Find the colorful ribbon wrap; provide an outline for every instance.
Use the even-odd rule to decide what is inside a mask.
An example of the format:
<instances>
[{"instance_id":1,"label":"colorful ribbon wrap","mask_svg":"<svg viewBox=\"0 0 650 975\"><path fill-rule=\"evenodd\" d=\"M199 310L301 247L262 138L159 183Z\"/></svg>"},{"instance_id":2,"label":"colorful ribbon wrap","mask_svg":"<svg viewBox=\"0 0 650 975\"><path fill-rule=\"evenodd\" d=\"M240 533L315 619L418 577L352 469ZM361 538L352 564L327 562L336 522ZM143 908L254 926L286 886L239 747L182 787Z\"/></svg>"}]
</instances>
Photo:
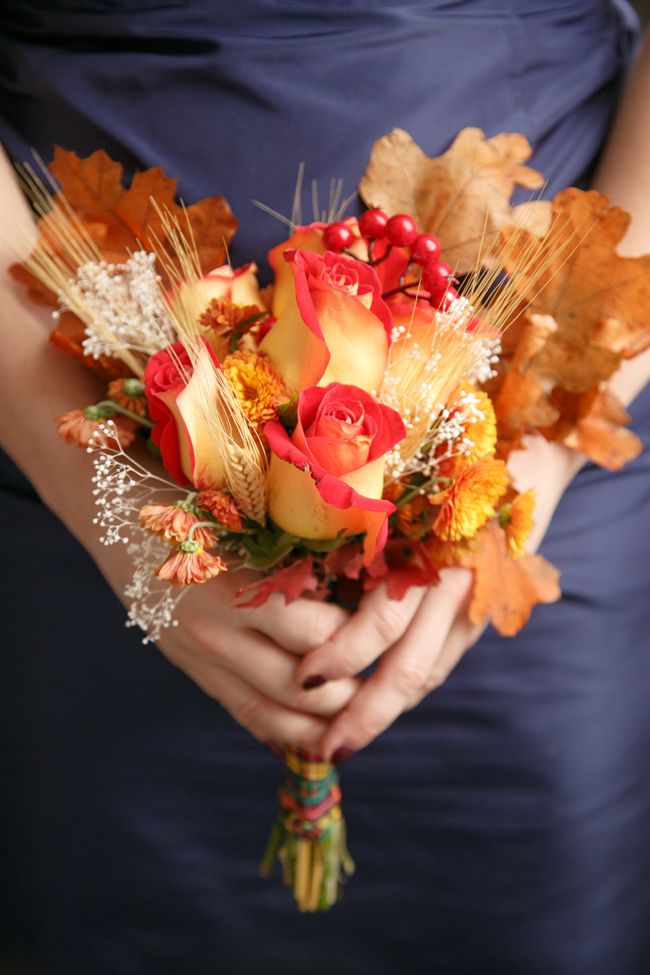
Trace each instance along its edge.
<instances>
[{"instance_id":1,"label":"colorful ribbon wrap","mask_svg":"<svg viewBox=\"0 0 650 975\"><path fill-rule=\"evenodd\" d=\"M343 880L354 872L355 866L347 849L345 823L341 808L341 792L338 773L334 765L299 748L291 747L286 753L283 779L279 791L279 810L260 869L262 876L270 877L277 857L282 865L284 883L292 889L295 901L301 911L313 912L328 909L339 900Z\"/></svg>"}]
</instances>

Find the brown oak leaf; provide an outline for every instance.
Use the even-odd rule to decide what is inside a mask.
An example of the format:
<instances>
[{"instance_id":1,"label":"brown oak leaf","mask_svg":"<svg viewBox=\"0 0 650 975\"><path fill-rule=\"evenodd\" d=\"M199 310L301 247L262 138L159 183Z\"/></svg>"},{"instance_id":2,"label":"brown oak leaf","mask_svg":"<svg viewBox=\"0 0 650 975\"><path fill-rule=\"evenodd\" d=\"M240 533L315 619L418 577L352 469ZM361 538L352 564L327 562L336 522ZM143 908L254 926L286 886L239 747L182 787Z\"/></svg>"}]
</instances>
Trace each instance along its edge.
<instances>
[{"instance_id":1,"label":"brown oak leaf","mask_svg":"<svg viewBox=\"0 0 650 975\"><path fill-rule=\"evenodd\" d=\"M509 203L516 186L532 189L542 188L544 180L540 173L524 164L531 154L531 148L524 136L517 134L502 134L487 138L479 128L466 128L460 132L448 150L440 156L428 157L405 130L395 129L374 144L366 171L360 183L360 194L368 205L380 207L389 214L408 212L417 220L420 231L435 234L442 243L444 257L459 274L472 271L502 227L516 223L520 218ZM543 228L548 204L538 202L527 204L525 219L534 229Z\"/></svg>"},{"instance_id":2,"label":"brown oak leaf","mask_svg":"<svg viewBox=\"0 0 650 975\"><path fill-rule=\"evenodd\" d=\"M473 567L475 575L469 611L469 617L472 623L479 625L489 621L502 636L513 636L526 624L534 606L540 603L551 603L560 599L561 593L558 583L559 571L540 555L525 555L514 559L508 552L505 533L494 520L486 525L477 536L476 543L469 563Z\"/></svg>"},{"instance_id":3,"label":"brown oak leaf","mask_svg":"<svg viewBox=\"0 0 650 975\"><path fill-rule=\"evenodd\" d=\"M551 375L566 388L575 370L578 357L594 353L590 368L595 374L592 382L586 369L573 379L574 392L584 391L597 383L609 367L609 376L627 350L650 341L650 255L623 258L616 251L630 221L629 215L619 207L611 205L608 198L596 192L570 188L557 195L553 203L553 216L549 233L537 243L538 259L530 269L515 275L515 287L530 303L531 311L552 316L558 326L530 365L539 375ZM533 242L526 231L516 231L507 267L514 266ZM571 367L562 369L567 356L574 357ZM609 354L609 359L597 357L601 350ZM558 369L566 381L558 381Z\"/></svg>"},{"instance_id":4,"label":"brown oak leaf","mask_svg":"<svg viewBox=\"0 0 650 975\"><path fill-rule=\"evenodd\" d=\"M541 427L546 437L578 448L597 463L615 470L640 451L640 443L634 434L621 428L630 420L620 405L601 388L617 368L622 358L636 354L650 343L650 255L632 258L619 256L616 249L628 226L629 216L599 193L571 188L559 194L553 202L553 215L548 233L536 243L526 231L504 231L511 248L508 264L516 291L531 304L520 319L516 346L508 350L508 368L502 373L497 389L493 390L500 427L501 455L516 446L523 433ZM515 268L530 247L536 260L524 270Z\"/></svg>"}]
</instances>

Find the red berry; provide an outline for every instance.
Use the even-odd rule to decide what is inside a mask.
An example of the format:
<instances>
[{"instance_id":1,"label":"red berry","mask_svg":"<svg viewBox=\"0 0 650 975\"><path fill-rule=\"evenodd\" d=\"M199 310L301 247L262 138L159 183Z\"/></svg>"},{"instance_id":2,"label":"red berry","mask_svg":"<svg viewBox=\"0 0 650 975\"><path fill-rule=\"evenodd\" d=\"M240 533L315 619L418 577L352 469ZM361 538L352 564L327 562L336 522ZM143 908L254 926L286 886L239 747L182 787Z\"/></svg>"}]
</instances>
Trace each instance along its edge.
<instances>
[{"instance_id":1,"label":"red berry","mask_svg":"<svg viewBox=\"0 0 650 975\"><path fill-rule=\"evenodd\" d=\"M323 233L323 240L327 249L334 252L339 253L351 245L354 239L354 233L348 225L342 222L337 222L327 226Z\"/></svg>"},{"instance_id":2,"label":"red berry","mask_svg":"<svg viewBox=\"0 0 650 975\"><path fill-rule=\"evenodd\" d=\"M388 216L382 211L376 208L372 208L364 212L359 219L358 223L360 232L363 237L368 240L380 239L385 235L386 227L388 223Z\"/></svg>"},{"instance_id":3,"label":"red berry","mask_svg":"<svg viewBox=\"0 0 650 975\"><path fill-rule=\"evenodd\" d=\"M419 234L410 246L410 255L413 262L422 265L437 262L440 255L441 249L439 240L433 235L427 234Z\"/></svg>"},{"instance_id":4,"label":"red berry","mask_svg":"<svg viewBox=\"0 0 650 975\"><path fill-rule=\"evenodd\" d=\"M440 293L444 293L452 276L452 270L450 266L444 262L439 262L435 261L424 265L422 279L425 289L433 294Z\"/></svg>"},{"instance_id":5,"label":"red berry","mask_svg":"<svg viewBox=\"0 0 650 975\"><path fill-rule=\"evenodd\" d=\"M390 244L399 247L409 247L417 237L417 226L415 220L407 214L397 214L390 218L386 227L386 236Z\"/></svg>"}]
</instances>

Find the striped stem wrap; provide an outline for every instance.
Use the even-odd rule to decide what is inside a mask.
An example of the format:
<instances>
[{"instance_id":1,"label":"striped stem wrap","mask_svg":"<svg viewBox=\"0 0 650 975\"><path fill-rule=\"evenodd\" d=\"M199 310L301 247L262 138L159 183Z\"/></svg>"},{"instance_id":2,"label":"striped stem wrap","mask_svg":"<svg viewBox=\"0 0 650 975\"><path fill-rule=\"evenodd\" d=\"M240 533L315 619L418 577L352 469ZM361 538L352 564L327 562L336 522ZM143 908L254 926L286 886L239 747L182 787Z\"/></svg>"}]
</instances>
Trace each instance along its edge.
<instances>
[{"instance_id":1,"label":"striped stem wrap","mask_svg":"<svg viewBox=\"0 0 650 975\"><path fill-rule=\"evenodd\" d=\"M290 747L285 757L284 775L279 791L279 810L261 866L261 874L266 877L271 875L276 859L281 862L284 883L292 889L297 905L301 911L326 910L339 900L342 881L354 872L354 864L346 847L345 824L340 806L341 794L337 769L332 764L299 748Z\"/></svg>"}]
</instances>

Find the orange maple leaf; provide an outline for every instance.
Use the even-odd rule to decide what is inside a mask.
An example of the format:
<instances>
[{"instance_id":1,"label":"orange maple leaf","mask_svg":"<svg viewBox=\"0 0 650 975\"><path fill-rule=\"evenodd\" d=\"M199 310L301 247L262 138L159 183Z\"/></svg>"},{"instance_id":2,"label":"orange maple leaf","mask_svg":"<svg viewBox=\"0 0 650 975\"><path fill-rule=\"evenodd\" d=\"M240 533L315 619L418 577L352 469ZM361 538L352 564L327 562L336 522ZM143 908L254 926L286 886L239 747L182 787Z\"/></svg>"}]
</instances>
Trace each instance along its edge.
<instances>
[{"instance_id":1,"label":"orange maple leaf","mask_svg":"<svg viewBox=\"0 0 650 975\"><path fill-rule=\"evenodd\" d=\"M444 257L459 274L474 270L486 248L502 228L516 222L516 209L511 208L510 202L515 186L536 189L543 186L545 180L539 172L524 165L532 150L524 136L517 134L501 134L488 139L479 128L467 128L461 131L448 150L438 157L428 157L407 132L397 128L374 144L366 171L360 183L360 194L368 205L380 207L389 214L408 212L417 220L420 231L435 234L441 241ZM543 202L526 204L526 225L530 226L546 219L548 204Z\"/></svg>"},{"instance_id":2,"label":"orange maple leaf","mask_svg":"<svg viewBox=\"0 0 650 975\"><path fill-rule=\"evenodd\" d=\"M540 555L526 555L516 558L509 554L505 534L494 519L484 527L477 537L476 543L465 563L474 569L475 576L468 616L471 622L478 625L490 621L502 636L513 636L526 624L535 604L556 602L562 595L558 583L559 571Z\"/></svg>"}]
</instances>

